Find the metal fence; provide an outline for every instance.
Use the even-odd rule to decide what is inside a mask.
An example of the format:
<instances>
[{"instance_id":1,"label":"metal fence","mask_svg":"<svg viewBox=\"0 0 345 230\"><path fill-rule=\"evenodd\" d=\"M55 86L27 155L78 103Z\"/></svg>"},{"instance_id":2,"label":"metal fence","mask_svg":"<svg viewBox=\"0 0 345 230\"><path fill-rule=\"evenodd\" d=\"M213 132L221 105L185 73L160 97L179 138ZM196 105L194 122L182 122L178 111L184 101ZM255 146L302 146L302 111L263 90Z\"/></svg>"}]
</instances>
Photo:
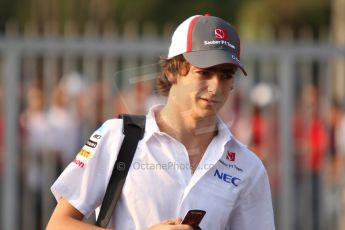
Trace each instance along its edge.
<instances>
[{"instance_id":1,"label":"metal fence","mask_svg":"<svg viewBox=\"0 0 345 230\"><path fill-rule=\"evenodd\" d=\"M93 131L103 121L125 110L140 113L145 112L147 102L156 101L153 76L159 71L157 67L158 56L164 56L167 52L169 41L161 37L121 38L113 37L109 39L91 37L85 38L75 38L9 36L0 38L0 109L0 126L3 143L0 147L2 161L0 178L1 190L1 229L7 230L20 229L43 229L51 215L55 202L49 190L52 183ZM332 126L329 117L332 111L333 100L338 99L342 110L345 105L345 75L337 73L335 63L345 64L345 47L337 47L328 43L300 42L250 43L242 42L243 48L242 61L246 66L248 77L236 77L236 87L222 113L225 120L230 124L235 135L258 153L265 164L269 173L273 195L277 229L287 230L294 229L316 229L313 225L317 221L320 229L345 229L339 224L342 208L340 199L342 177L332 184L329 178L334 175L328 171L334 166L332 158L335 154L330 143ZM322 167L315 169L308 168L308 153L302 144L309 140L299 139L298 133L302 133L315 109L326 132L322 139L328 139L322 148ZM320 184L315 189L314 173L320 178ZM320 204L316 209L320 212L315 214L315 203Z\"/></svg>"}]
</instances>

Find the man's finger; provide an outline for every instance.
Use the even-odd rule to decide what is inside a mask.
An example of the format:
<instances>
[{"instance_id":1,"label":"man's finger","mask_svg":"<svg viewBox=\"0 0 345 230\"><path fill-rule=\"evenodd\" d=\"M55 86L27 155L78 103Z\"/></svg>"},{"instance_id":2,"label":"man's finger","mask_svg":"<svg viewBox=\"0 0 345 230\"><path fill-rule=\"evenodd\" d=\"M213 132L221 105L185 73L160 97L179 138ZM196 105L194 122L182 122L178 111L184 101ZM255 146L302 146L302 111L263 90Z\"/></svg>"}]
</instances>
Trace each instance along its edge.
<instances>
[{"instance_id":1,"label":"man's finger","mask_svg":"<svg viewBox=\"0 0 345 230\"><path fill-rule=\"evenodd\" d=\"M179 224L180 225L176 225L172 226L172 230L194 230L194 228L192 226L184 224L183 225Z\"/></svg>"},{"instance_id":2,"label":"man's finger","mask_svg":"<svg viewBox=\"0 0 345 230\"><path fill-rule=\"evenodd\" d=\"M163 224L172 225L176 225L181 223L181 218L171 218L173 219L169 219L161 222Z\"/></svg>"}]
</instances>

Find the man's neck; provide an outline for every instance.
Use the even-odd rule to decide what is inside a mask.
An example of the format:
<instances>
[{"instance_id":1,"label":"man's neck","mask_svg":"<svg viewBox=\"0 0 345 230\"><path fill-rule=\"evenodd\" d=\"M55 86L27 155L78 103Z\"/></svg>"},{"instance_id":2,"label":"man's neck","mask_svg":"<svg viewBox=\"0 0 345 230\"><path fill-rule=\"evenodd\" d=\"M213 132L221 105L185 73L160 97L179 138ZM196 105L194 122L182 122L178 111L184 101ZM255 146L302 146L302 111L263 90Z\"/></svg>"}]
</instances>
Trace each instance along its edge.
<instances>
[{"instance_id":1,"label":"man's neck","mask_svg":"<svg viewBox=\"0 0 345 230\"><path fill-rule=\"evenodd\" d=\"M166 133L185 145L186 149L194 148L199 145L203 145L207 146L210 142L217 132L217 128L216 123L217 119L216 116L212 116L203 118L197 118L189 111L179 111L175 106L172 110L168 104L163 109L156 114L157 123L161 131Z\"/></svg>"}]
</instances>

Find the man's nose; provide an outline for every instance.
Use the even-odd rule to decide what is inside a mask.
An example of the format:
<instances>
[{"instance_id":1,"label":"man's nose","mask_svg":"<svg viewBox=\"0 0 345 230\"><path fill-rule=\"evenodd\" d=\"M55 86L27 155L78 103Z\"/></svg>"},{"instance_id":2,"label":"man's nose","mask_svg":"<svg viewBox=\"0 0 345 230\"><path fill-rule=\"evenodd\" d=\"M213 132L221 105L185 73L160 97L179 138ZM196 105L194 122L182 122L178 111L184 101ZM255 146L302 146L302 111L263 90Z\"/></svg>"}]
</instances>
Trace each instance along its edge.
<instances>
[{"instance_id":1,"label":"man's nose","mask_svg":"<svg viewBox=\"0 0 345 230\"><path fill-rule=\"evenodd\" d=\"M219 90L221 83L220 76L217 76L220 74L215 74L217 73L213 74L211 78L208 81L208 91L214 93L215 93Z\"/></svg>"}]
</instances>

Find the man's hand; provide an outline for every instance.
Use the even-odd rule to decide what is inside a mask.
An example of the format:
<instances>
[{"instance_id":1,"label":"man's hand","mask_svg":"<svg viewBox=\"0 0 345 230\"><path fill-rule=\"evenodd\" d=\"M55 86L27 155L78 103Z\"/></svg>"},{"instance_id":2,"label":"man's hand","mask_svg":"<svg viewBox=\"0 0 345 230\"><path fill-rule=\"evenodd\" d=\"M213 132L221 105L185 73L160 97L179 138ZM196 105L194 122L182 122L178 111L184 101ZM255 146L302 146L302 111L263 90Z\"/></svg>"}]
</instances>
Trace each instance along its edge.
<instances>
[{"instance_id":1,"label":"man's hand","mask_svg":"<svg viewBox=\"0 0 345 230\"><path fill-rule=\"evenodd\" d=\"M187 225L182 225L180 224L182 220L180 219L182 218L173 218L175 219L170 219L163 221L162 222L147 229L148 230L193 230L193 228L191 226Z\"/></svg>"}]
</instances>

